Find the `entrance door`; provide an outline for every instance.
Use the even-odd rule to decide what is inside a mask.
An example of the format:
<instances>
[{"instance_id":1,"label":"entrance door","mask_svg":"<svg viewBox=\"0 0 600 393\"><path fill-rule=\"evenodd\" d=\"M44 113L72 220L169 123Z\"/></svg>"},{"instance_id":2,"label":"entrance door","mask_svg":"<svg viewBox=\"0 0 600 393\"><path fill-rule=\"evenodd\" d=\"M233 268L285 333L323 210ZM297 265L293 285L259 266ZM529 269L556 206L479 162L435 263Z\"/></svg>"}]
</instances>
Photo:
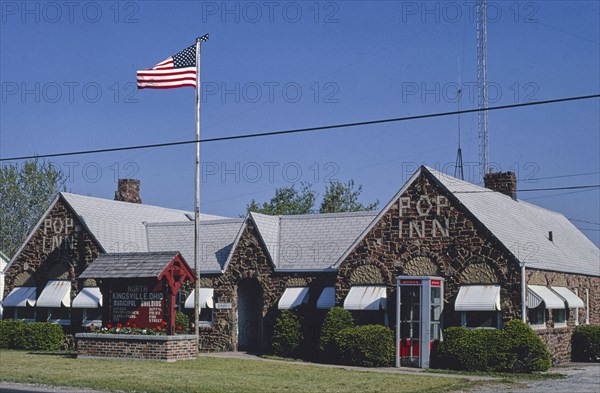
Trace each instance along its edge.
<instances>
[{"instance_id":1,"label":"entrance door","mask_svg":"<svg viewBox=\"0 0 600 393\"><path fill-rule=\"evenodd\" d=\"M421 286L400 286L400 296L401 302L400 307L399 336L399 346L400 366L409 367L420 367L419 361L421 328Z\"/></svg>"},{"instance_id":2,"label":"entrance door","mask_svg":"<svg viewBox=\"0 0 600 393\"><path fill-rule=\"evenodd\" d=\"M263 292L261 287L256 279L246 279L241 281L238 287L237 294L238 328L238 350L253 352L257 352L261 350L262 342L263 320L262 316L263 306Z\"/></svg>"}]
</instances>

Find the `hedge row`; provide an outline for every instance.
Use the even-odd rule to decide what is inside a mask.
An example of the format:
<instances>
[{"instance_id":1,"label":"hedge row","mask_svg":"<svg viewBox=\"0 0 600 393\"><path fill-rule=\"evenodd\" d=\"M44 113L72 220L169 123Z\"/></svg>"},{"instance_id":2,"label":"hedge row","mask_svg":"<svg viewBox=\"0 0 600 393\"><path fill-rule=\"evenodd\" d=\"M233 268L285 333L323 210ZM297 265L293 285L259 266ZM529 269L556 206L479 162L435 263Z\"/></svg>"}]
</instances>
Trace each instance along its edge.
<instances>
[{"instance_id":1,"label":"hedge row","mask_svg":"<svg viewBox=\"0 0 600 393\"><path fill-rule=\"evenodd\" d=\"M60 349L64 341L64 335L62 327L53 323L41 322L27 323L14 320L2 320L0 323L0 349L44 350L51 351Z\"/></svg>"},{"instance_id":2,"label":"hedge row","mask_svg":"<svg viewBox=\"0 0 600 393\"><path fill-rule=\"evenodd\" d=\"M528 373L538 371L545 371L551 367L551 357L544 343L528 325L518 320L512 320L506 324L503 329L478 329L472 330L461 327L451 327L444 330L444 340L438 343L434 348L431 360L433 368L444 368L460 370Z\"/></svg>"},{"instance_id":3,"label":"hedge row","mask_svg":"<svg viewBox=\"0 0 600 393\"><path fill-rule=\"evenodd\" d=\"M600 325L588 325L584 326L578 326L574 332L572 344L572 360L577 361L582 361L586 362L590 361L595 362L600 362Z\"/></svg>"}]
</instances>

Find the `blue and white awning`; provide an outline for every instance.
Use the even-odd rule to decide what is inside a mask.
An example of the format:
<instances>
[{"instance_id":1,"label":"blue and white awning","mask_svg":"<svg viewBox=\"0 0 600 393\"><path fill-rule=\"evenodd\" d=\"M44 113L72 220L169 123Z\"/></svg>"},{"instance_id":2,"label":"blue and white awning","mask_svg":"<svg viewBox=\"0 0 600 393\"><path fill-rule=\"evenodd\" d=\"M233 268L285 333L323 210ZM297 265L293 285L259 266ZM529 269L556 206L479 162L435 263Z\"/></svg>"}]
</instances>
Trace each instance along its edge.
<instances>
[{"instance_id":1,"label":"blue and white awning","mask_svg":"<svg viewBox=\"0 0 600 393\"><path fill-rule=\"evenodd\" d=\"M546 309L565 309L565 301L558 296L555 292L544 286L534 285L527 285L527 308L535 308L539 306L543 301Z\"/></svg>"},{"instance_id":2,"label":"blue and white awning","mask_svg":"<svg viewBox=\"0 0 600 393\"><path fill-rule=\"evenodd\" d=\"M387 301L386 286L352 286L344 301L344 308L350 310L378 310L387 308Z\"/></svg>"},{"instance_id":3,"label":"blue and white awning","mask_svg":"<svg viewBox=\"0 0 600 393\"><path fill-rule=\"evenodd\" d=\"M67 307L71 306L71 281L60 281L50 280L48 282L37 300L37 307L58 308L62 306Z\"/></svg>"},{"instance_id":4,"label":"blue and white awning","mask_svg":"<svg viewBox=\"0 0 600 393\"><path fill-rule=\"evenodd\" d=\"M99 287L84 287L81 291L75 298L72 305L73 308L98 308L102 306L102 296Z\"/></svg>"},{"instance_id":5,"label":"blue and white awning","mask_svg":"<svg viewBox=\"0 0 600 393\"><path fill-rule=\"evenodd\" d=\"M33 307L36 303L36 287L15 287L7 296L1 304L5 307L25 307L29 306Z\"/></svg>"},{"instance_id":6,"label":"blue and white awning","mask_svg":"<svg viewBox=\"0 0 600 393\"><path fill-rule=\"evenodd\" d=\"M317 301L316 305L317 309L330 309L335 307L335 287L325 287L322 291Z\"/></svg>"},{"instance_id":7,"label":"blue and white awning","mask_svg":"<svg viewBox=\"0 0 600 393\"><path fill-rule=\"evenodd\" d=\"M213 299L214 293L214 288L200 288L199 295L199 300L200 308L214 308L214 303ZM185 302L184 308L194 308L194 302L195 288L187 298Z\"/></svg>"},{"instance_id":8,"label":"blue and white awning","mask_svg":"<svg viewBox=\"0 0 600 393\"><path fill-rule=\"evenodd\" d=\"M469 285L467 286L461 286L455 302L455 311L498 311L501 309L500 300L500 285Z\"/></svg>"},{"instance_id":9,"label":"blue and white awning","mask_svg":"<svg viewBox=\"0 0 600 393\"><path fill-rule=\"evenodd\" d=\"M286 310L294 308L300 306L308 301L308 294L309 288L305 287L293 287L291 288L286 288L281 298L278 303L278 309L282 310Z\"/></svg>"}]
</instances>

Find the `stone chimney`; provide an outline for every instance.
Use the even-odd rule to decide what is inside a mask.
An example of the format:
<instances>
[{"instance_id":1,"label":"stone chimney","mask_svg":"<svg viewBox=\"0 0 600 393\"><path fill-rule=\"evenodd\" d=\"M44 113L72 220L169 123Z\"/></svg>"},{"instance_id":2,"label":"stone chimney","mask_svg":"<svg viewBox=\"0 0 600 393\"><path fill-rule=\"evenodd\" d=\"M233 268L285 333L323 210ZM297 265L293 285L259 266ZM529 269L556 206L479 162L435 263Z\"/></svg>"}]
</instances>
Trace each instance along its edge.
<instances>
[{"instance_id":1,"label":"stone chimney","mask_svg":"<svg viewBox=\"0 0 600 393\"><path fill-rule=\"evenodd\" d=\"M502 193L509 196L516 201L517 198L516 192L517 184L516 177L514 172L503 172L495 173L491 171L484 176L484 181L485 187L494 191Z\"/></svg>"},{"instance_id":2,"label":"stone chimney","mask_svg":"<svg viewBox=\"0 0 600 393\"><path fill-rule=\"evenodd\" d=\"M140 196L140 180L134 179L118 179L118 189L115 193L114 199L117 201L121 201L140 204L142 203Z\"/></svg>"}]
</instances>

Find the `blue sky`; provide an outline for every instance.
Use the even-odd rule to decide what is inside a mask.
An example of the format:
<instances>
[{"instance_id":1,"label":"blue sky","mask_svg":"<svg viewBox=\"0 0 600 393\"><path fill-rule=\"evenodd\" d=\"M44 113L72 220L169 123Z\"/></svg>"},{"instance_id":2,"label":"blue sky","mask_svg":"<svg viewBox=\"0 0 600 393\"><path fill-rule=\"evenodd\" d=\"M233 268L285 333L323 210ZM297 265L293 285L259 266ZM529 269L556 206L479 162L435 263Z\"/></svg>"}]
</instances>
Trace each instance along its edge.
<instances>
[{"instance_id":1,"label":"blue sky","mask_svg":"<svg viewBox=\"0 0 600 393\"><path fill-rule=\"evenodd\" d=\"M476 33L472 2L329 1L319 2L154 1L138 2L38 2L2 1L0 27L0 79L1 83L0 156L5 157L194 139L194 89L135 90L135 70L148 68L193 43L196 36L211 34L202 51L202 138L206 138L456 110L455 94L459 73L463 89L462 108L476 108ZM252 198L264 202L277 188L302 181L311 182L320 194L329 180L354 180L363 186L364 202L379 199L384 205L421 163L453 172L457 143L457 117L450 117L296 135L202 144L202 212L237 217ZM600 9L597 1L490 1L488 12L488 76L491 106L598 93L600 89ZM600 171L600 99L489 113L490 160L496 169L516 171L521 189L600 183L599 174L531 181L527 179ZM140 178L143 203L192 210L194 198L194 147L188 146L51 159L69 174L69 191L112 199L118 177ZM600 223L600 191L581 192L553 191L520 193L519 197L579 220ZM461 116L463 154L468 180L477 181L477 115ZM596 244L600 244L600 225L576 222Z\"/></svg>"}]
</instances>

